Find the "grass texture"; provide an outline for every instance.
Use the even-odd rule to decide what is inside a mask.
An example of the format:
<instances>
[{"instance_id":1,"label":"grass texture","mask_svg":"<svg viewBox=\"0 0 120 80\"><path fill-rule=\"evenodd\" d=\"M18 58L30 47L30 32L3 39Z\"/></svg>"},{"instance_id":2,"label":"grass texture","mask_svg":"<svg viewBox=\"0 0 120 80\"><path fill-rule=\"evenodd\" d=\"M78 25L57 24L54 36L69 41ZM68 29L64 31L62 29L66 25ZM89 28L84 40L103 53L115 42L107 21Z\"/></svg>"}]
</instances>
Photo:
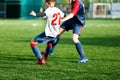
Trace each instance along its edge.
<instances>
[{"instance_id":1,"label":"grass texture","mask_svg":"<svg viewBox=\"0 0 120 80\"><path fill-rule=\"evenodd\" d=\"M120 80L120 20L86 20L86 24L83 30L79 39L83 45L84 51L86 56L89 60L89 62L87 63L78 64L77 61L79 60L79 56L76 50L71 38L72 36L72 31L66 32L62 35L59 43L56 47L54 53L54 55L49 57L49 60L47 60L45 65L36 65L37 60L32 51L29 44L31 39L44 30L45 25L45 21L40 19L30 20L18 20L14 19L16 20L0 20L0 80ZM44 50L46 45L38 45L40 49L40 50Z\"/></svg>"}]
</instances>

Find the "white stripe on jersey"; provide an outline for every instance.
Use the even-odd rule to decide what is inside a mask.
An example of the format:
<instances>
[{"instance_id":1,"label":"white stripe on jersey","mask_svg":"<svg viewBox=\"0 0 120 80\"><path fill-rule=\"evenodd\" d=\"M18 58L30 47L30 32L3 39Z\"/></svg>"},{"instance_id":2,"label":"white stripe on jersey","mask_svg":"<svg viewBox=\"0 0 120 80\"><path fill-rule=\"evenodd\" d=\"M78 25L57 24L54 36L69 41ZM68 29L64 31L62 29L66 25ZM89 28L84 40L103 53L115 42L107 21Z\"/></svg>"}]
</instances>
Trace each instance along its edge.
<instances>
[{"instance_id":1,"label":"white stripe on jersey","mask_svg":"<svg viewBox=\"0 0 120 80\"><path fill-rule=\"evenodd\" d=\"M45 13L47 17L47 21L45 29L45 32L46 36L55 37L58 35L60 24L60 19L64 17L64 13L59 9L56 7L48 7L45 11Z\"/></svg>"}]
</instances>

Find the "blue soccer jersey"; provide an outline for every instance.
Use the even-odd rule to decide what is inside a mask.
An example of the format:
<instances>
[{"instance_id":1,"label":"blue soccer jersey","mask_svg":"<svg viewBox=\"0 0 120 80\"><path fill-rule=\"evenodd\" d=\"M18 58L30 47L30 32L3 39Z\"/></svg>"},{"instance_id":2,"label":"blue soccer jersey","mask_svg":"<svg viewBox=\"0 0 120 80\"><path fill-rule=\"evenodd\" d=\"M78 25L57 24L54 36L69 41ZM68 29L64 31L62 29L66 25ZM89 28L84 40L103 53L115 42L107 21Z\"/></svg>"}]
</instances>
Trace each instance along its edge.
<instances>
[{"instance_id":1,"label":"blue soccer jersey","mask_svg":"<svg viewBox=\"0 0 120 80\"><path fill-rule=\"evenodd\" d=\"M82 28L85 24L85 10L83 2L83 0L74 0L76 1L72 1L71 6L72 8L70 13L72 13L74 15L73 18L70 19L64 22L63 23L60 27L66 30L67 31L71 29L73 29L73 34L77 34L80 35L81 30L81 26Z\"/></svg>"},{"instance_id":2,"label":"blue soccer jersey","mask_svg":"<svg viewBox=\"0 0 120 80\"><path fill-rule=\"evenodd\" d=\"M75 14L73 15L76 16L83 26L85 25L85 9L84 5L83 0L75 0L74 2L73 0L71 4L72 8L71 13Z\"/></svg>"}]
</instances>

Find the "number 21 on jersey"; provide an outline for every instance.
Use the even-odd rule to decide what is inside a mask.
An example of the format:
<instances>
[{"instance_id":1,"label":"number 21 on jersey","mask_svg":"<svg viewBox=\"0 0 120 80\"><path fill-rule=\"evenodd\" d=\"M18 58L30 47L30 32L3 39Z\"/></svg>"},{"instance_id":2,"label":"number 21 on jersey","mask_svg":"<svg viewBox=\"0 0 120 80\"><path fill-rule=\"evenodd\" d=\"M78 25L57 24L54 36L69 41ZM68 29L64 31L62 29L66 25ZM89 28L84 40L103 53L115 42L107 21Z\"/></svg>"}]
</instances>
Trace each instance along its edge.
<instances>
[{"instance_id":1,"label":"number 21 on jersey","mask_svg":"<svg viewBox=\"0 0 120 80\"><path fill-rule=\"evenodd\" d=\"M53 13L53 18L51 22L52 27L53 26L60 25L60 20L61 18L60 13L55 13L54 15Z\"/></svg>"}]
</instances>

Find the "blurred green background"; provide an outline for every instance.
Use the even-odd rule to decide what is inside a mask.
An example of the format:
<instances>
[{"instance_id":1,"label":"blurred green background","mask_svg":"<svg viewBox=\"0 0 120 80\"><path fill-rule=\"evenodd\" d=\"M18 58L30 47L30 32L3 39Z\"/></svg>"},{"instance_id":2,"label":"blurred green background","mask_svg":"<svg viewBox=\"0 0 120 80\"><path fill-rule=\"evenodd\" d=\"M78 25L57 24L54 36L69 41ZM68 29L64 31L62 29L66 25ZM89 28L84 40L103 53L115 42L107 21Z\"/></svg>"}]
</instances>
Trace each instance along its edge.
<instances>
[{"instance_id":1,"label":"blurred green background","mask_svg":"<svg viewBox=\"0 0 120 80\"><path fill-rule=\"evenodd\" d=\"M45 4L45 0L0 0L0 19L3 18L3 19L8 18L20 18L27 19L36 18L31 16L29 14L31 10L34 10L36 12L42 12L46 9ZM117 7L120 7L120 0L84 0L85 7L86 11L86 18L120 18L120 8ZM57 1L56 6L60 8L61 10L67 14L69 13L70 9L70 4L69 4L68 0L55 0Z\"/></svg>"}]
</instances>

